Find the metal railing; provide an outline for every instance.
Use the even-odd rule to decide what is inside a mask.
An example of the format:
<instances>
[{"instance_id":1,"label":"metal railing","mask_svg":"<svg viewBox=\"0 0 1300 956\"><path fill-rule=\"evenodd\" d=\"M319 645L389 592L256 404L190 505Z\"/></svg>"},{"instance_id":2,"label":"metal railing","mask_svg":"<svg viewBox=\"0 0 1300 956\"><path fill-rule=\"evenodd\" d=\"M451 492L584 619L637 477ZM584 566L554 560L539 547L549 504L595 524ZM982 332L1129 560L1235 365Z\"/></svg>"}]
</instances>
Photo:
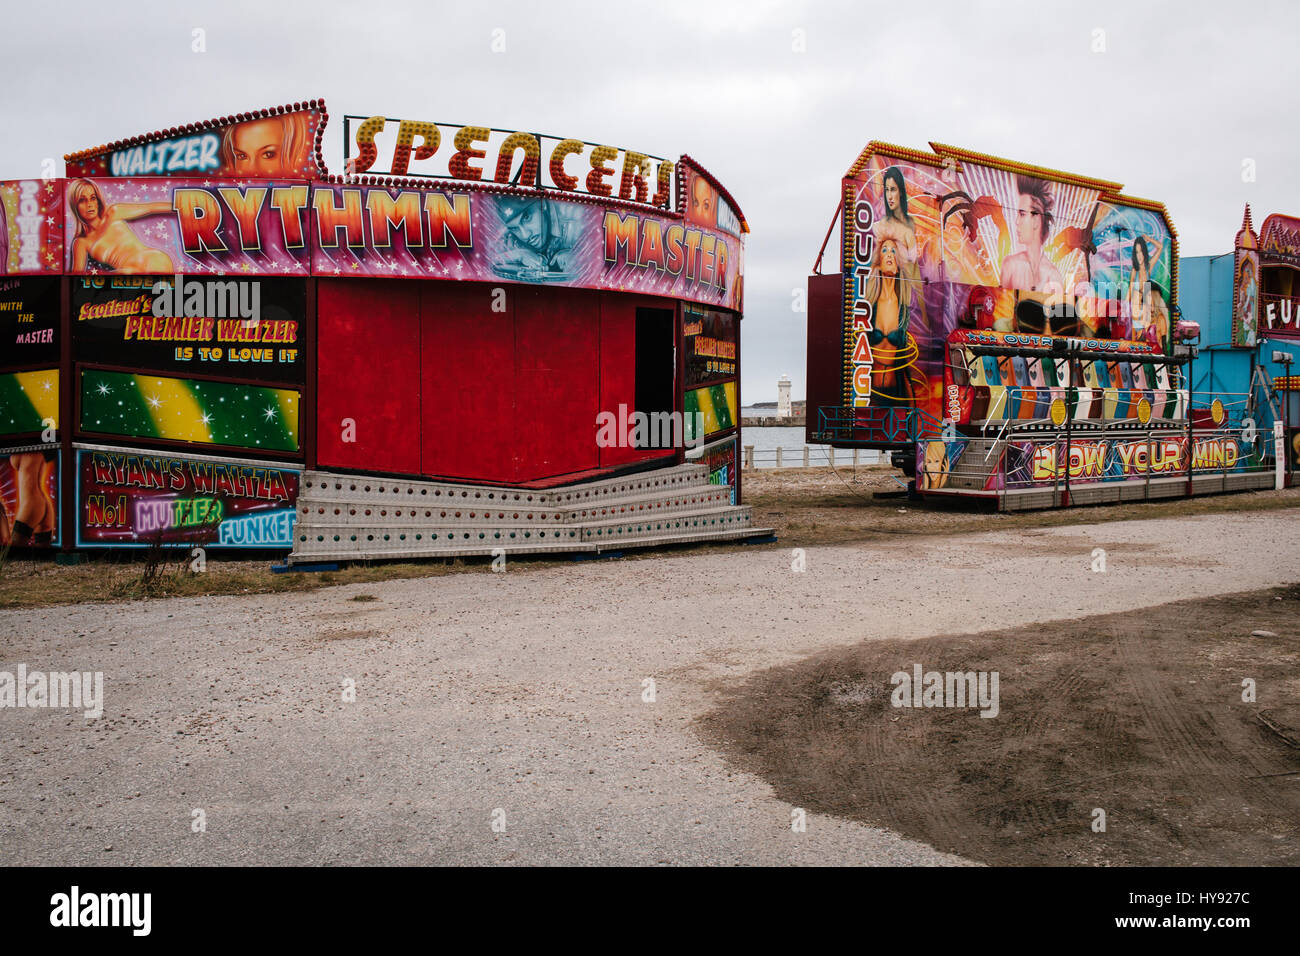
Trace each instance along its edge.
<instances>
[{"instance_id":1,"label":"metal railing","mask_svg":"<svg viewBox=\"0 0 1300 956\"><path fill-rule=\"evenodd\" d=\"M843 449L838 451L832 446L805 446L798 448L757 449L752 445L745 445L743 449L743 466L744 470L852 466L881 464L888 461L887 455L868 449Z\"/></svg>"},{"instance_id":2,"label":"metal railing","mask_svg":"<svg viewBox=\"0 0 1300 956\"><path fill-rule=\"evenodd\" d=\"M912 445L919 440L938 437L941 431L940 421L934 416L922 409L887 406L838 406L817 408L817 428L812 437L819 441L846 445L859 444L865 446L887 445L901 447Z\"/></svg>"},{"instance_id":3,"label":"metal railing","mask_svg":"<svg viewBox=\"0 0 1300 956\"><path fill-rule=\"evenodd\" d=\"M1123 497L1151 498L1152 481L1185 482L1186 493L1193 493L1193 482L1212 475L1224 476L1223 490L1232 490L1232 477L1276 471L1272 429L1261 429L1253 417L1249 394L1190 395L1190 415L1182 421L1136 429L1123 421L1089 430L1033 427L1037 422L1006 420L995 437L957 435L921 446L918 453L918 486L923 490L948 490L996 493L1004 500L1008 491L1051 490L1056 503L1068 503L1071 487L1122 484L1128 489L1143 485L1144 491Z\"/></svg>"}]
</instances>

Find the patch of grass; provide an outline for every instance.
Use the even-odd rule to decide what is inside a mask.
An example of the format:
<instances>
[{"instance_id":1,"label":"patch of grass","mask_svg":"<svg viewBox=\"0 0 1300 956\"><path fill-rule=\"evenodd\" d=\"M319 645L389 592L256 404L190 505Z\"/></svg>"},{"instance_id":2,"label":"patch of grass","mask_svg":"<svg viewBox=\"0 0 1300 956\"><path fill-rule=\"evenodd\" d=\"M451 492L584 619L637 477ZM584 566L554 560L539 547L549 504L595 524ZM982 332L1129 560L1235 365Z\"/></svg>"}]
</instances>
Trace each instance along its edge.
<instances>
[{"instance_id":1,"label":"patch of grass","mask_svg":"<svg viewBox=\"0 0 1300 956\"><path fill-rule=\"evenodd\" d=\"M209 595L239 595L309 591L340 584L380 582L394 579L443 576L461 570L443 563L398 563L368 566L358 565L320 574L271 572L268 561L233 561L209 559L204 573L191 572L188 564L182 564L165 574L157 575L148 588L142 587L140 563L116 555L71 566L58 566L47 558L11 562L0 579L0 608L38 607L75 603Z\"/></svg>"}]
</instances>

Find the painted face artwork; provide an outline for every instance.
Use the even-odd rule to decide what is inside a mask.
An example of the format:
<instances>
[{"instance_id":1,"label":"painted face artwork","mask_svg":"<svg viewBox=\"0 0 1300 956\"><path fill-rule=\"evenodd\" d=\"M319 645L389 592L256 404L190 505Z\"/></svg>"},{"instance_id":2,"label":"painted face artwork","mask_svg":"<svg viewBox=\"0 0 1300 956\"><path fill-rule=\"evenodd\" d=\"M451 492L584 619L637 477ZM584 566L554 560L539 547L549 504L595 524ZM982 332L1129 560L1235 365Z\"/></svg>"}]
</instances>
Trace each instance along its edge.
<instances>
[{"instance_id":1,"label":"painted face artwork","mask_svg":"<svg viewBox=\"0 0 1300 956\"><path fill-rule=\"evenodd\" d=\"M897 183L891 179L886 179L884 188L886 207L890 213L894 213L899 208L899 191Z\"/></svg>"},{"instance_id":2,"label":"painted face artwork","mask_svg":"<svg viewBox=\"0 0 1300 956\"><path fill-rule=\"evenodd\" d=\"M275 117L260 121L243 124L234 131L233 137L235 172L240 175L269 177L282 174L281 148L282 125Z\"/></svg>"},{"instance_id":3,"label":"painted face artwork","mask_svg":"<svg viewBox=\"0 0 1300 956\"><path fill-rule=\"evenodd\" d=\"M548 236L546 222L540 203L532 203L527 205L507 227L508 231L523 244L539 252L545 249Z\"/></svg>"},{"instance_id":4,"label":"painted face artwork","mask_svg":"<svg viewBox=\"0 0 1300 956\"><path fill-rule=\"evenodd\" d=\"M691 208L691 217L692 221L704 223L711 223L716 221L716 193L708 182L703 177L694 179L692 187Z\"/></svg>"},{"instance_id":5,"label":"painted face artwork","mask_svg":"<svg viewBox=\"0 0 1300 956\"><path fill-rule=\"evenodd\" d=\"M1017 237L1023 246L1027 247L1040 245L1041 241L1041 233L1043 212L1034 199L1027 195L1021 194L1018 201L1017 224Z\"/></svg>"},{"instance_id":6,"label":"painted face artwork","mask_svg":"<svg viewBox=\"0 0 1300 956\"><path fill-rule=\"evenodd\" d=\"M80 216L83 220L89 222L98 218L101 212L98 200L93 190L84 189L78 197L77 202L77 209Z\"/></svg>"},{"instance_id":7,"label":"painted face artwork","mask_svg":"<svg viewBox=\"0 0 1300 956\"><path fill-rule=\"evenodd\" d=\"M891 241L887 241L882 244L880 255L880 270L882 274L889 276L896 276L898 273L897 257L895 243Z\"/></svg>"}]
</instances>

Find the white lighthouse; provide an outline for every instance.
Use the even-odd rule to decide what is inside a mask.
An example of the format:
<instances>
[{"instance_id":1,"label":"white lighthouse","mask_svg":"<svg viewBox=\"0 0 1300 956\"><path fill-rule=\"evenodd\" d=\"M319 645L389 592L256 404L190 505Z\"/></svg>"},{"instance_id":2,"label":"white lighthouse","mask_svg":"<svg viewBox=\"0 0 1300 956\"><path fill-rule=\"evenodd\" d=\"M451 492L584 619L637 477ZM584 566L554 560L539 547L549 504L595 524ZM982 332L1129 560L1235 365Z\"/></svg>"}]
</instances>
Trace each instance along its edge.
<instances>
[{"instance_id":1,"label":"white lighthouse","mask_svg":"<svg viewBox=\"0 0 1300 956\"><path fill-rule=\"evenodd\" d=\"M787 375L783 374L778 383L778 400L777 417L781 419L786 419L792 417L791 398L791 382Z\"/></svg>"}]
</instances>

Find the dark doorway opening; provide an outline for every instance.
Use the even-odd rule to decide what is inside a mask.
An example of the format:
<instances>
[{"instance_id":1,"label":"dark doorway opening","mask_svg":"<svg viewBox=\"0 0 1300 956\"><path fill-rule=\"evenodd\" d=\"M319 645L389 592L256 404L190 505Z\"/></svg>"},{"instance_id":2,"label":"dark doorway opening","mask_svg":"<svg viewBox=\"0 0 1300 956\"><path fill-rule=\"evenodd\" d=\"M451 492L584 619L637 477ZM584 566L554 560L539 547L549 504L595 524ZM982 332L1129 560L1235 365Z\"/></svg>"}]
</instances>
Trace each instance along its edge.
<instances>
[{"instance_id":1,"label":"dark doorway opening","mask_svg":"<svg viewBox=\"0 0 1300 956\"><path fill-rule=\"evenodd\" d=\"M638 308L636 312L635 375L635 410L650 416L670 414L675 410L675 312L669 309ZM652 429L647 447L666 447L660 439L659 429ZM650 421L668 421L668 418L656 419L651 417Z\"/></svg>"}]
</instances>

